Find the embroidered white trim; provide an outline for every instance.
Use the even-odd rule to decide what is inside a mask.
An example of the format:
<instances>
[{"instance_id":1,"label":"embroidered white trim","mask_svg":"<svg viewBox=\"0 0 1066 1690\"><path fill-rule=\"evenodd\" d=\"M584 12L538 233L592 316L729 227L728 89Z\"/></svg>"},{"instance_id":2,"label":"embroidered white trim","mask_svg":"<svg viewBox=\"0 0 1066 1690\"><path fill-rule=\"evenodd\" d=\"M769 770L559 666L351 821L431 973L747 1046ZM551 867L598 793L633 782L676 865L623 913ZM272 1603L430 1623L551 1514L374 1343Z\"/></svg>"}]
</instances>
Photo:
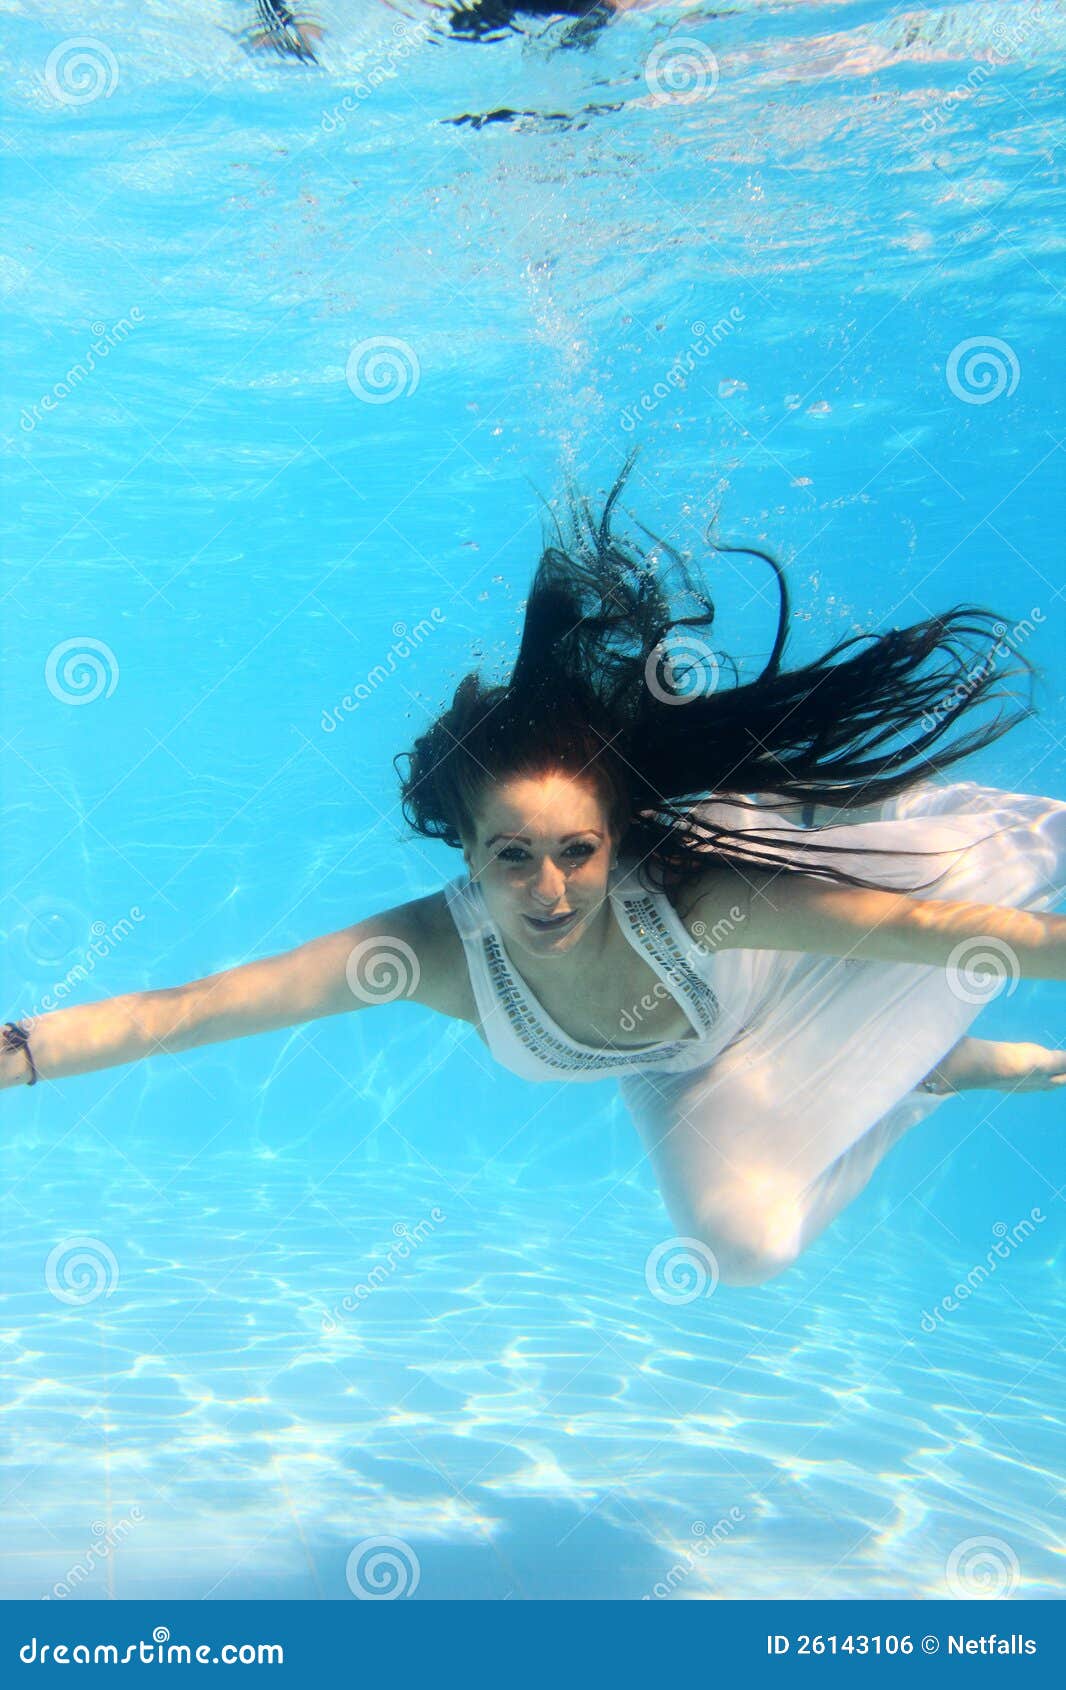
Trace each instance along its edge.
<instances>
[{"instance_id":1,"label":"embroidered white trim","mask_svg":"<svg viewBox=\"0 0 1066 1690\"><path fill-rule=\"evenodd\" d=\"M708 984L686 963L682 950L650 897L614 894L648 956L691 1007L701 1031L698 1040L688 1037L638 1049L597 1050L556 1034L545 1022L536 1002L512 972L493 927L482 935L482 947L495 998L516 1038L534 1056L559 1072L615 1071L666 1063L708 1035L722 1013L718 998Z\"/></svg>"}]
</instances>

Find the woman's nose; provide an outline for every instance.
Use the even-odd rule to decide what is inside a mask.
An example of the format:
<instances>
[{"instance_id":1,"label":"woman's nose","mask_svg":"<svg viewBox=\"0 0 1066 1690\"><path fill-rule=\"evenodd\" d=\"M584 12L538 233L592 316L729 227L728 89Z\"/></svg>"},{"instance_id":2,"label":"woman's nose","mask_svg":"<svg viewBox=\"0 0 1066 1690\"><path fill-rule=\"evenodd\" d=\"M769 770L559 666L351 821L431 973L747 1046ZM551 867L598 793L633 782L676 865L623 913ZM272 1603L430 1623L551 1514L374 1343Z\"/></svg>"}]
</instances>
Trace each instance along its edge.
<instances>
[{"instance_id":1,"label":"woman's nose","mask_svg":"<svg viewBox=\"0 0 1066 1690\"><path fill-rule=\"evenodd\" d=\"M547 858L535 873L533 885L533 893L537 900L549 905L555 903L565 887L565 878L559 869Z\"/></svg>"}]
</instances>

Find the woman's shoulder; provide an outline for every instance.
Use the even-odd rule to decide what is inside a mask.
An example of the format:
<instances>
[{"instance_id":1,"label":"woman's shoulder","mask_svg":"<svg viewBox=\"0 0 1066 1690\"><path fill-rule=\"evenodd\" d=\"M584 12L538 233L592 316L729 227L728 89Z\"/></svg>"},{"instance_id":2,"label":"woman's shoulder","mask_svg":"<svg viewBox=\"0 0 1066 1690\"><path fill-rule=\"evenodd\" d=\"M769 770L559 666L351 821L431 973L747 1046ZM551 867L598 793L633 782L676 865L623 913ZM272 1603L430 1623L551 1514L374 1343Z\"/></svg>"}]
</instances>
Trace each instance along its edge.
<instances>
[{"instance_id":1,"label":"woman's shoulder","mask_svg":"<svg viewBox=\"0 0 1066 1690\"><path fill-rule=\"evenodd\" d=\"M726 948L740 943L737 937L746 918L751 894L752 876L737 865L721 858L714 858L699 874L690 874L665 889L665 894L685 929L693 939L716 948Z\"/></svg>"},{"instance_id":2,"label":"woman's shoulder","mask_svg":"<svg viewBox=\"0 0 1066 1690\"><path fill-rule=\"evenodd\" d=\"M451 911L448 887L442 887L408 905L417 935L416 953L420 963L421 977L415 996L418 1001L444 1015L476 1024L478 1018L462 941Z\"/></svg>"}]
</instances>

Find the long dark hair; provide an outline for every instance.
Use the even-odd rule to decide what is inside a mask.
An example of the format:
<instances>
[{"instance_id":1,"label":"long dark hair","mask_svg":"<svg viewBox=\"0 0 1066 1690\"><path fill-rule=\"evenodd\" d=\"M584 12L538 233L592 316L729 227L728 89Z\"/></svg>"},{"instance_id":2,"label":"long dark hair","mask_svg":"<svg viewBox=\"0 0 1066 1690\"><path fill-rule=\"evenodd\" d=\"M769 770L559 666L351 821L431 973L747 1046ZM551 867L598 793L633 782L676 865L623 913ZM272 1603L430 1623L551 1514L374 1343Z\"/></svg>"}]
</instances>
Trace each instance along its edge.
<instances>
[{"instance_id":1,"label":"long dark hair","mask_svg":"<svg viewBox=\"0 0 1066 1690\"><path fill-rule=\"evenodd\" d=\"M818 851L864 855L862 848L821 845L806 832L788 830L787 855L782 855L782 837L710 826L687 812L700 798L723 797L746 808L827 805L841 812L879 804L990 744L1035 712L1031 699L1036 666L1004 641L1005 618L967 604L900 629L842 639L811 664L782 670L791 607L784 571L772 556L756 548L709 543L715 551L761 557L775 573L780 601L776 638L762 673L746 684L720 685L723 667L737 668L691 631L711 629L715 607L677 549L638 524L656 548L651 554L614 537L611 516L636 454L631 451L597 519L586 500L568 493L570 538L555 523L557 543L546 545L530 589L518 655L508 682L487 687L475 671L460 681L451 704L404 756L410 765L401 777L403 814L416 833L458 847L476 835L475 813L489 782L559 770L594 781L608 809L614 836L663 874L663 885L706 872L709 852L743 864L806 869L850 885L876 888L879 884L817 859ZM991 693L995 651L1007 650L1030 677L1030 701L1014 714L941 744L953 723ZM677 589L701 608L685 616L675 606ZM976 666L964 647L971 638L986 648ZM884 749L900 734L911 736L896 750Z\"/></svg>"}]
</instances>

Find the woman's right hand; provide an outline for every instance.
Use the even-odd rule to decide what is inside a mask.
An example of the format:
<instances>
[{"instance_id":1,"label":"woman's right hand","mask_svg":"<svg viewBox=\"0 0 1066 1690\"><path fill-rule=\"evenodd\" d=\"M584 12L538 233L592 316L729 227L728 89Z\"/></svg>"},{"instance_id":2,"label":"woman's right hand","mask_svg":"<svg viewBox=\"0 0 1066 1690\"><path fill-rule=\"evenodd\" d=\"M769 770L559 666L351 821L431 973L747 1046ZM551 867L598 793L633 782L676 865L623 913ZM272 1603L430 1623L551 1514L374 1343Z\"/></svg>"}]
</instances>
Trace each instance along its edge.
<instances>
[{"instance_id":1,"label":"woman's right hand","mask_svg":"<svg viewBox=\"0 0 1066 1690\"><path fill-rule=\"evenodd\" d=\"M120 1065L163 1052L176 1053L210 1043L244 1037L405 998L437 1009L442 999L442 957L430 911L440 894L401 905L282 953L243 964L177 987L133 993L24 1019L39 1077L48 1079ZM0 1089L27 1083L31 1075L24 1051L0 1048Z\"/></svg>"}]
</instances>

